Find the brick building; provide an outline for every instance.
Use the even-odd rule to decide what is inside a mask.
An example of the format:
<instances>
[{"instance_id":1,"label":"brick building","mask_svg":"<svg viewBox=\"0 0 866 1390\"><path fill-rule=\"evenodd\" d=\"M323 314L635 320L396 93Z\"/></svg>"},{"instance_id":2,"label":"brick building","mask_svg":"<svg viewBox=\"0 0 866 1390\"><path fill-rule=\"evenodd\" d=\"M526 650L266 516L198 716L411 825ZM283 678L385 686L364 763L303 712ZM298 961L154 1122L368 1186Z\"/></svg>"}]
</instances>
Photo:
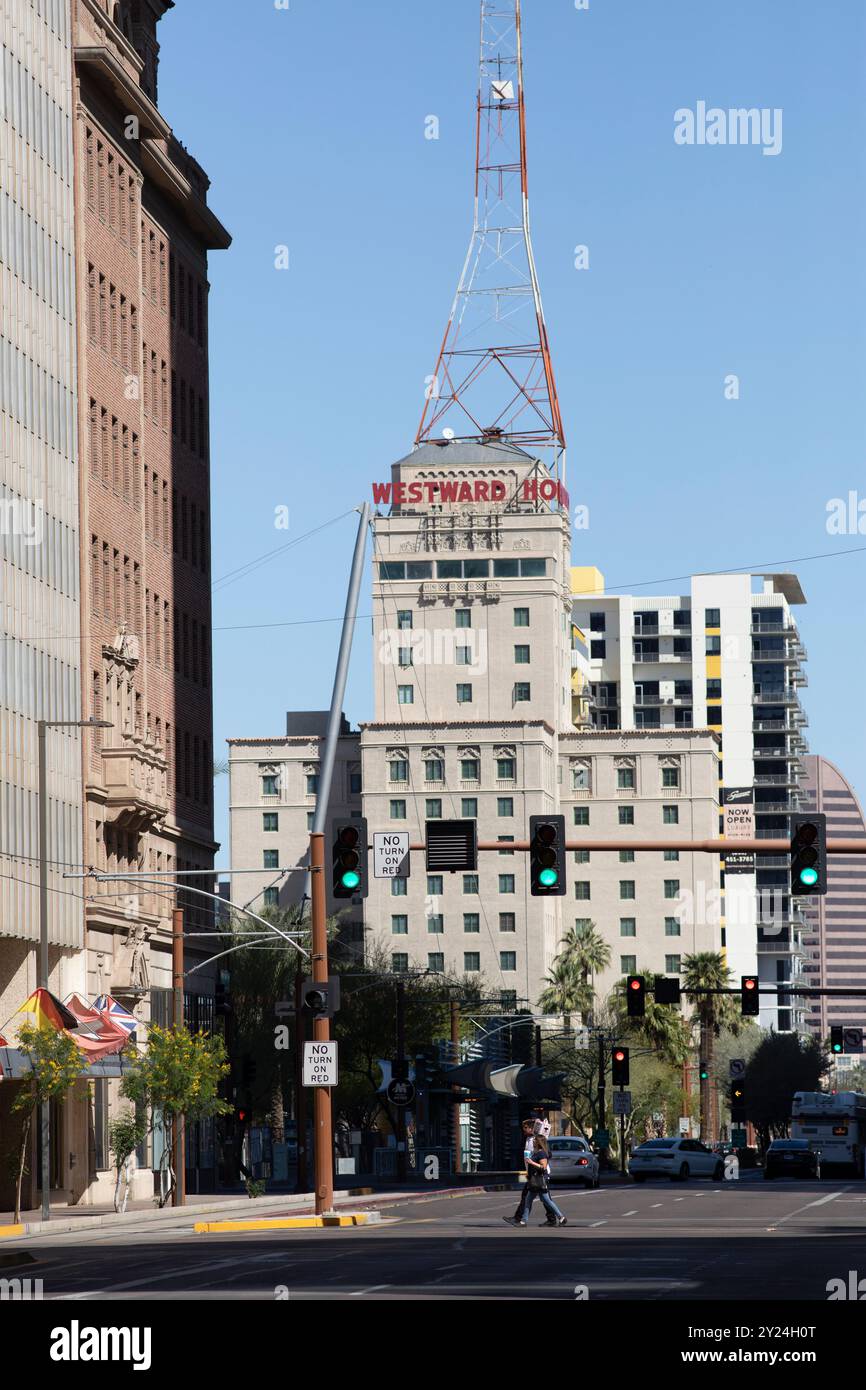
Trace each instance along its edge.
<instances>
[{"instance_id":1,"label":"brick building","mask_svg":"<svg viewBox=\"0 0 866 1390\"><path fill-rule=\"evenodd\" d=\"M158 23L174 0L74 0L76 224L81 551L82 680L84 713L114 724L86 745L84 764L84 862L115 874L209 868L213 863L208 366L208 250L228 248L230 237L207 206L208 177L177 140L157 107ZM168 877L158 887L120 881L92 887L85 910L88 996L113 993L144 1021L168 1019L172 891ZM81 1180L94 1200L105 1197L110 1082L95 1082L95 1164ZM212 984L205 969L187 1003L188 1013L204 1024L212 1017ZM199 931L213 920L208 900L182 891L186 931ZM214 1168L212 1134L194 1135L187 1166L209 1172ZM150 1189L149 1167L158 1163L158 1146L140 1157L139 1195ZM204 875L189 882L211 887Z\"/></svg>"}]
</instances>

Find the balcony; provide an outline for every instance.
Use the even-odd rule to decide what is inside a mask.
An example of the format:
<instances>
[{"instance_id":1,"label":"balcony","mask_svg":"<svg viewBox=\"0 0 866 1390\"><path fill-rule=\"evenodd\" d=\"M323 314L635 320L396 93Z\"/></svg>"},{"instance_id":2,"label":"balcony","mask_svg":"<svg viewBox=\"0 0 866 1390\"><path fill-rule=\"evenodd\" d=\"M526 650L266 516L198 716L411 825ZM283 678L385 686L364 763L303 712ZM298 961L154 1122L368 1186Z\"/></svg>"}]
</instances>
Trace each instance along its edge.
<instances>
[{"instance_id":1,"label":"balcony","mask_svg":"<svg viewBox=\"0 0 866 1390\"><path fill-rule=\"evenodd\" d=\"M138 834L153 828L165 820L169 809L167 778L167 763L162 750L150 737L127 732L122 735L123 742L119 746L102 748L103 782L107 792L104 810L105 820L132 834Z\"/></svg>"},{"instance_id":2,"label":"balcony","mask_svg":"<svg viewBox=\"0 0 866 1390\"><path fill-rule=\"evenodd\" d=\"M756 687L753 691L752 703L756 705L799 705L799 696L792 686L775 686L771 687Z\"/></svg>"},{"instance_id":3,"label":"balcony","mask_svg":"<svg viewBox=\"0 0 866 1390\"><path fill-rule=\"evenodd\" d=\"M750 631L751 635L755 636L766 635L783 635L787 633L791 633L793 630L782 623L776 622L759 622L751 624Z\"/></svg>"}]
</instances>

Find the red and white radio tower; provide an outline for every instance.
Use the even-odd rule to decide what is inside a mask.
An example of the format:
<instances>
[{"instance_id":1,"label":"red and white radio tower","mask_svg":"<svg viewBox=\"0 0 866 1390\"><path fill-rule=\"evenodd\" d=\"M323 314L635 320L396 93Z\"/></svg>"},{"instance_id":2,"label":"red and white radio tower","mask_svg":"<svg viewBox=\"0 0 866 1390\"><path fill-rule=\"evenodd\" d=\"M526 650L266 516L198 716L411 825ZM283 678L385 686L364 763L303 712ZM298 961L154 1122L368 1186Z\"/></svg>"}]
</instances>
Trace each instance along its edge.
<instances>
[{"instance_id":1,"label":"red and white radio tower","mask_svg":"<svg viewBox=\"0 0 866 1390\"><path fill-rule=\"evenodd\" d=\"M416 439L416 445L442 436L487 443L500 439L517 446L540 446L553 450L553 471L563 477L565 440L530 235L528 199L520 0L482 0L480 70L477 104L476 174L473 232Z\"/></svg>"}]
</instances>

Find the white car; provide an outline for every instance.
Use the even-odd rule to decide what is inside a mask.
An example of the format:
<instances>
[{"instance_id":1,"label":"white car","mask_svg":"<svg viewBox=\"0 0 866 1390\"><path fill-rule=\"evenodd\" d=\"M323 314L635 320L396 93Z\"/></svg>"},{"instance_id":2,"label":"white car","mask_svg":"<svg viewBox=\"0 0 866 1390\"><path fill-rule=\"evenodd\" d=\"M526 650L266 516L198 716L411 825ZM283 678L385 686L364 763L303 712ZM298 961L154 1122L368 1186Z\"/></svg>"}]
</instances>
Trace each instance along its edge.
<instances>
[{"instance_id":1,"label":"white car","mask_svg":"<svg viewBox=\"0 0 866 1390\"><path fill-rule=\"evenodd\" d=\"M648 1177L666 1176L673 1181L684 1181L691 1177L707 1177L720 1182L724 1176L724 1159L698 1140L686 1138L657 1138L641 1144L631 1156L629 1164L630 1174L636 1182L642 1182Z\"/></svg>"},{"instance_id":2,"label":"white car","mask_svg":"<svg viewBox=\"0 0 866 1390\"><path fill-rule=\"evenodd\" d=\"M585 1186L595 1188L599 1187L599 1161L586 1140L576 1136L550 1137L547 1142L550 1150L550 1182L582 1182Z\"/></svg>"}]
</instances>

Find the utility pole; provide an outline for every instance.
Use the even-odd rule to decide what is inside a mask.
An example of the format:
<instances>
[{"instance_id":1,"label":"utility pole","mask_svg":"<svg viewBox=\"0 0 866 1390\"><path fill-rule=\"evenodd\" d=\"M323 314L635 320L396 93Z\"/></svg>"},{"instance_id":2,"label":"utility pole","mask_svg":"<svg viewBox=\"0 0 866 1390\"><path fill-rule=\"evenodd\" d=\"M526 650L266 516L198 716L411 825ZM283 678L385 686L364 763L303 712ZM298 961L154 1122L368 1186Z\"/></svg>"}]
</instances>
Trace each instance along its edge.
<instances>
[{"instance_id":1,"label":"utility pole","mask_svg":"<svg viewBox=\"0 0 866 1390\"><path fill-rule=\"evenodd\" d=\"M452 1089L452 1119L454 1138L454 1173L462 1172L461 1131L460 1117L461 1113L460 1088L455 1085ZM452 1056L452 1064L459 1065L460 1017L459 1001L451 998L450 1005L450 1032Z\"/></svg>"},{"instance_id":2,"label":"utility pole","mask_svg":"<svg viewBox=\"0 0 866 1390\"><path fill-rule=\"evenodd\" d=\"M175 1031L180 1032L184 1026L184 965L183 930L184 916L182 908L174 907L172 911L172 965L173 1021ZM175 1184L173 1196L173 1206L183 1206L185 1201L185 1140L183 1115L175 1114L173 1124L173 1163L175 1174Z\"/></svg>"},{"instance_id":3,"label":"utility pole","mask_svg":"<svg viewBox=\"0 0 866 1390\"><path fill-rule=\"evenodd\" d=\"M625 1141L625 1115L621 1109L620 1118L620 1167L621 1175L625 1178L626 1170ZM624 1086L619 1086L620 1096L624 1091Z\"/></svg>"},{"instance_id":4,"label":"utility pole","mask_svg":"<svg viewBox=\"0 0 866 1390\"><path fill-rule=\"evenodd\" d=\"M398 979L396 986L396 1060L398 1064L398 1075L402 1077L406 1065L405 1048L405 981ZM407 1172L406 1131L406 1106L396 1106L397 1177L401 1182L406 1180Z\"/></svg>"},{"instance_id":5,"label":"utility pole","mask_svg":"<svg viewBox=\"0 0 866 1390\"><path fill-rule=\"evenodd\" d=\"M295 1014L295 1111L297 1138L297 1163L296 1192L302 1193L308 1190L307 1160L307 1114L306 1091L303 1084L303 1056L305 1037L305 1020L303 1010L303 968L299 962L296 972L294 986Z\"/></svg>"},{"instance_id":6,"label":"utility pole","mask_svg":"<svg viewBox=\"0 0 866 1390\"><path fill-rule=\"evenodd\" d=\"M319 1085L314 1087L315 1183L315 1211L317 1215L333 1211L333 1184L334 1152L331 1088ZM329 975L326 921L326 899L324 873L325 859L324 834L313 831L310 837L312 951L313 982L327 987ZM327 1043L330 1039L330 1022L328 1016L316 1016L313 1021L313 1041Z\"/></svg>"},{"instance_id":7,"label":"utility pole","mask_svg":"<svg viewBox=\"0 0 866 1390\"><path fill-rule=\"evenodd\" d=\"M603 1033L599 1033L599 1063L598 1086L599 1129L605 1129L606 1095L606 1085L604 1039ZM607 1164L607 1148L603 1152L605 1167Z\"/></svg>"}]
</instances>

